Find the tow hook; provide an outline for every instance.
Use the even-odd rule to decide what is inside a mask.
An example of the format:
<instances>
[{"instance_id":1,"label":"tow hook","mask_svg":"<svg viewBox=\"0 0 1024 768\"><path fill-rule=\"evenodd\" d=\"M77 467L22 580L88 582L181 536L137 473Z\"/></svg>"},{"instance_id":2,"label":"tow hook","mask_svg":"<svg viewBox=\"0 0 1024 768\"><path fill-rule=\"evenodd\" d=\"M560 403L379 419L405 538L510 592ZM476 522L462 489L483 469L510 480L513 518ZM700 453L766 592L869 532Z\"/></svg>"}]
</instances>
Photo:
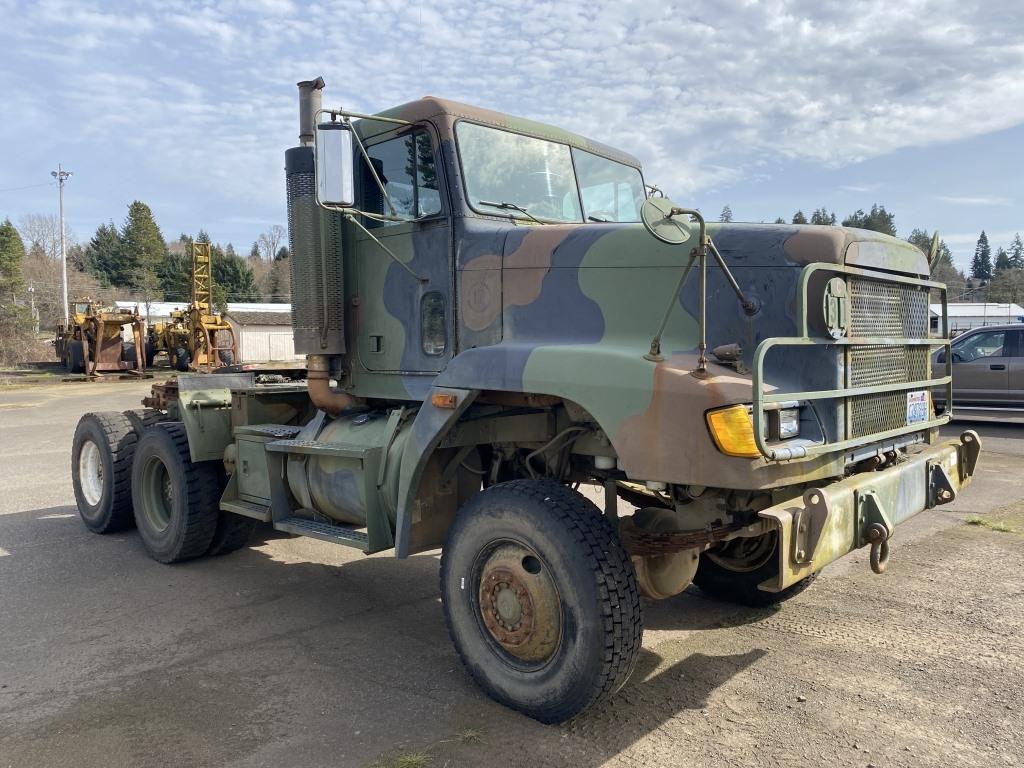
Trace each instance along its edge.
<instances>
[{"instance_id":1,"label":"tow hook","mask_svg":"<svg viewBox=\"0 0 1024 768\"><path fill-rule=\"evenodd\" d=\"M872 523L867 529L865 537L871 547L870 552L870 565L873 572L881 575L886 569L889 557L889 532L882 523Z\"/></svg>"}]
</instances>

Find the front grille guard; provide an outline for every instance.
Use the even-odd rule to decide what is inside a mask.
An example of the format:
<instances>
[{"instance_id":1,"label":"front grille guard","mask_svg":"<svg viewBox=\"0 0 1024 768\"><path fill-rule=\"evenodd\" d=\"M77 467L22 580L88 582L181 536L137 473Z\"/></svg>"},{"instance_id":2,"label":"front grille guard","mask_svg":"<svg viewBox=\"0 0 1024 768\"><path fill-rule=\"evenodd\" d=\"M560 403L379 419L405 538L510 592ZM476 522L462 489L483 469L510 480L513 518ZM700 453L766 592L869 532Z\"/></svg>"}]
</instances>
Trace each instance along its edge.
<instances>
[{"instance_id":1,"label":"front grille guard","mask_svg":"<svg viewBox=\"0 0 1024 768\"><path fill-rule=\"evenodd\" d=\"M752 418L755 442L762 455L770 461L791 460L860 447L867 444L933 428L949 422L952 411L952 373L946 287L941 283L836 264L814 263L805 267L801 275L797 298L797 314L801 336L794 337L776 337L763 340L754 351L752 374L753 397ZM923 287L940 293L942 309L942 333L940 338L850 337L838 339L812 338L809 330L808 289L811 278L816 272L829 272L864 278L885 283ZM850 382L852 373L850 364L845 365L845 386L839 389L792 392L765 391L764 360L771 349L782 346L829 346L854 348L864 346L906 347L911 346L941 347L945 349L945 375L920 380L853 387ZM871 394L918 390L929 391L939 386L946 388L944 415L926 421L861 436L850 437L850 405L854 397ZM821 400L845 400L845 440L815 444L769 445L765 434L766 412L780 407L783 403ZM925 330L930 332L930 319Z\"/></svg>"}]
</instances>

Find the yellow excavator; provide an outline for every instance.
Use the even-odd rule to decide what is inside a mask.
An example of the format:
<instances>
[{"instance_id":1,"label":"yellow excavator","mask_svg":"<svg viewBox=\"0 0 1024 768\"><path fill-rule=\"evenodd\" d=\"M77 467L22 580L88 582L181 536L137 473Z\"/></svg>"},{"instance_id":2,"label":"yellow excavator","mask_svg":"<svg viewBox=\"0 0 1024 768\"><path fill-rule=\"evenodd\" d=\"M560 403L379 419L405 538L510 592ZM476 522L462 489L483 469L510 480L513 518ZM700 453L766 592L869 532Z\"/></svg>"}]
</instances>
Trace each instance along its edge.
<instances>
[{"instance_id":1,"label":"yellow excavator","mask_svg":"<svg viewBox=\"0 0 1024 768\"><path fill-rule=\"evenodd\" d=\"M205 372L234 363L236 343L233 329L214 307L213 295L212 261L210 243L192 243L192 300L187 309L172 312L170 322L153 324L149 329L145 349L146 362L150 365L157 354L166 353L171 367L182 372L191 370Z\"/></svg>"}]
</instances>

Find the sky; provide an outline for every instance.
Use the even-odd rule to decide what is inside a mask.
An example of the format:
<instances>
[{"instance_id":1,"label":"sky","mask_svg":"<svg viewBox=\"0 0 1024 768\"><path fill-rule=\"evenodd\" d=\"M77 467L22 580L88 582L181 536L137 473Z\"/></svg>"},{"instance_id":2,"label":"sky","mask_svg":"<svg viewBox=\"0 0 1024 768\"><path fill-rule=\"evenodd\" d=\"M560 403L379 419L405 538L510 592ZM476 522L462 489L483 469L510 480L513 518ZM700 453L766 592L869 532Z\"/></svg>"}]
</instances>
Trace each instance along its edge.
<instances>
[{"instance_id":1,"label":"sky","mask_svg":"<svg viewBox=\"0 0 1024 768\"><path fill-rule=\"evenodd\" d=\"M0 218L57 212L57 192L50 175L59 162L73 173L65 192L67 227L82 242L107 220L121 224L132 199L148 203L168 241L200 229L244 254L261 231L285 221L283 152L297 142L297 80L325 77L324 105L373 112L430 94L555 124L633 153L644 163L645 177L677 201L715 218L727 203L738 221L768 221L824 206L842 217L878 202L894 213L902 237L916 227L941 231L960 267L966 267L982 228L996 248L1024 229L1024 16L1019 0L932 0L644 2L514 0L406 2L247 0L221 2L0 0Z\"/></svg>"}]
</instances>

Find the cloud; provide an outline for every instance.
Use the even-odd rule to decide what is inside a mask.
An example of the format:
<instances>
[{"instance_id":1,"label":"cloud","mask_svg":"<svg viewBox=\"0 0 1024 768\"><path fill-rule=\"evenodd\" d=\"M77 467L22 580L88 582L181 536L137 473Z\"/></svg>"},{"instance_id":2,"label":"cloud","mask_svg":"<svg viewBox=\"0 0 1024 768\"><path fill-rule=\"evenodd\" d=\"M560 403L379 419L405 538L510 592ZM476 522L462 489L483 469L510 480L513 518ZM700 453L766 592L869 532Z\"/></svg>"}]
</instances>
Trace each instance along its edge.
<instances>
[{"instance_id":1,"label":"cloud","mask_svg":"<svg viewBox=\"0 0 1024 768\"><path fill-rule=\"evenodd\" d=\"M1005 197L980 195L978 196L944 196L940 195L935 197L937 200L955 205L976 206L1007 206L1011 204L1011 200Z\"/></svg>"},{"instance_id":2,"label":"cloud","mask_svg":"<svg viewBox=\"0 0 1024 768\"><path fill-rule=\"evenodd\" d=\"M763 176L765 160L795 160L836 168L904 148L957 140L1024 123L1024 16L1015 0L868 0L845 4L783 0L632 4L602 0L491 0L487 3L328 0L302 5L286 0L233 1L218 5L152 0L129 3L53 0L16 4L0 0L6 22L0 30L0 87L20 108L0 126L0 139L9 147L29 136L75 142L109 164L123 160L172 195L194 187L197 207L280 216L283 205L282 151L296 141L296 81L323 74L328 84L325 102L371 112L429 93L550 122L623 148L644 160L647 178L679 197ZM944 199L962 205L1007 205L981 197ZM847 192L874 192L878 184L849 184ZM71 42L54 51L53 39Z\"/></svg>"}]
</instances>

